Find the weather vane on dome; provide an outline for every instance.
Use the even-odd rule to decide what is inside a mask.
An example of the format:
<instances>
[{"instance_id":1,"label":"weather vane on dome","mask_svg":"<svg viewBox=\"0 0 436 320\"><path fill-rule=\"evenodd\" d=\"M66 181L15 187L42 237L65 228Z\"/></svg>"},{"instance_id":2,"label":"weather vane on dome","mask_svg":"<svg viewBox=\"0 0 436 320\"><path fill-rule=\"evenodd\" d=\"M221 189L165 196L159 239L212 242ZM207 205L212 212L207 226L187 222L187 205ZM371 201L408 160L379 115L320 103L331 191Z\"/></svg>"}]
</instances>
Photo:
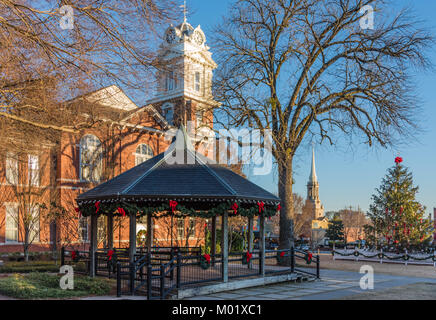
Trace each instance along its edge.
<instances>
[{"instance_id":1,"label":"weather vane on dome","mask_svg":"<svg viewBox=\"0 0 436 320\"><path fill-rule=\"evenodd\" d=\"M179 7L183 8L184 20L185 23L187 20L187 13L188 13L187 9L186 0L184 0L184 4Z\"/></svg>"}]
</instances>

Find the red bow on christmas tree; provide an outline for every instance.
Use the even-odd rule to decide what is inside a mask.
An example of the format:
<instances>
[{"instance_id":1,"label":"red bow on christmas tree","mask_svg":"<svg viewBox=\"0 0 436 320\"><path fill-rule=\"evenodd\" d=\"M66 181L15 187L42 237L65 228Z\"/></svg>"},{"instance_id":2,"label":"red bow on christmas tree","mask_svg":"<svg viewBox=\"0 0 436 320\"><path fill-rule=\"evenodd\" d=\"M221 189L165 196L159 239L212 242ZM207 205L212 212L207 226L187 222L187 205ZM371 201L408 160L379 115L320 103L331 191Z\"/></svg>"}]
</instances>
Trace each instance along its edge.
<instances>
[{"instance_id":1,"label":"red bow on christmas tree","mask_svg":"<svg viewBox=\"0 0 436 320\"><path fill-rule=\"evenodd\" d=\"M174 212L178 203L177 202L177 201L170 200L169 202L169 206L170 206L172 212Z\"/></svg>"},{"instance_id":2,"label":"red bow on christmas tree","mask_svg":"<svg viewBox=\"0 0 436 320\"><path fill-rule=\"evenodd\" d=\"M114 251L113 250L109 250L107 254L108 258L108 261L111 261L112 257L114 253Z\"/></svg>"},{"instance_id":3,"label":"red bow on christmas tree","mask_svg":"<svg viewBox=\"0 0 436 320\"><path fill-rule=\"evenodd\" d=\"M264 209L264 202L259 202L257 203L259 208L259 213L261 213Z\"/></svg>"},{"instance_id":4,"label":"red bow on christmas tree","mask_svg":"<svg viewBox=\"0 0 436 320\"><path fill-rule=\"evenodd\" d=\"M233 203L232 207L231 208L236 216L237 213L238 205L237 203Z\"/></svg>"},{"instance_id":5,"label":"red bow on christmas tree","mask_svg":"<svg viewBox=\"0 0 436 320\"><path fill-rule=\"evenodd\" d=\"M399 164L399 163L403 162L403 159L400 157L396 157L395 159L395 163Z\"/></svg>"},{"instance_id":6,"label":"red bow on christmas tree","mask_svg":"<svg viewBox=\"0 0 436 320\"><path fill-rule=\"evenodd\" d=\"M127 216L126 215L126 213L124 209L120 207L117 208L119 209L117 209L120 214L122 214L123 217Z\"/></svg>"},{"instance_id":7,"label":"red bow on christmas tree","mask_svg":"<svg viewBox=\"0 0 436 320\"><path fill-rule=\"evenodd\" d=\"M101 201L97 201L95 204L96 210L96 212L97 214L100 208L100 205Z\"/></svg>"},{"instance_id":8,"label":"red bow on christmas tree","mask_svg":"<svg viewBox=\"0 0 436 320\"><path fill-rule=\"evenodd\" d=\"M252 253L251 253L247 251L246 256L247 263L249 263L249 261L250 261L252 257Z\"/></svg>"}]
</instances>

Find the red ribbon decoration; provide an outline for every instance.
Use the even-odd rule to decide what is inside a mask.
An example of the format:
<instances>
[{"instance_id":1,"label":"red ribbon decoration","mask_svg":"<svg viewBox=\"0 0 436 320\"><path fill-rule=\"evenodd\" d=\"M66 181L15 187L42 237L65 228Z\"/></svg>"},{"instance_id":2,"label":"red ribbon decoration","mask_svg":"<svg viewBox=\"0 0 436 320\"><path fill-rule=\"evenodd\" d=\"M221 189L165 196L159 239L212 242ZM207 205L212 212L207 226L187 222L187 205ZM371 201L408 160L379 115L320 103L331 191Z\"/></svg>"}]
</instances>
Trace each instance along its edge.
<instances>
[{"instance_id":1,"label":"red ribbon decoration","mask_svg":"<svg viewBox=\"0 0 436 320\"><path fill-rule=\"evenodd\" d=\"M174 212L178 203L177 202L177 201L170 200L169 202L169 206L170 206L172 212Z\"/></svg>"},{"instance_id":2,"label":"red ribbon decoration","mask_svg":"<svg viewBox=\"0 0 436 320\"><path fill-rule=\"evenodd\" d=\"M400 157L396 157L395 159L395 163L399 164L399 163L403 162L403 159Z\"/></svg>"},{"instance_id":3,"label":"red ribbon decoration","mask_svg":"<svg viewBox=\"0 0 436 320\"><path fill-rule=\"evenodd\" d=\"M259 202L257 203L259 208L259 213L261 213L264 209L264 202Z\"/></svg>"},{"instance_id":4,"label":"red ribbon decoration","mask_svg":"<svg viewBox=\"0 0 436 320\"><path fill-rule=\"evenodd\" d=\"M235 201L235 204L234 202L231 208L236 216L237 213L238 205Z\"/></svg>"},{"instance_id":5,"label":"red ribbon decoration","mask_svg":"<svg viewBox=\"0 0 436 320\"><path fill-rule=\"evenodd\" d=\"M310 262L311 262L312 258L312 253L308 252L308 256L307 261Z\"/></svg>"},{"instance_id":6,"label":"red ribbon decoration","mask_svg":"<svg viewBox=\"0 0 436 320\"><path fill-rule=\"evenodd\" d=\"M210 264L211 258L209 254L204 254L203 256L207 262L209 264Z\"/></svg>"},{"instance_id":7,"label":"red ribbon decoration","mask_svg":"<svg viewBox=\"0 0 436 320\"><path fill-rule=\"evenodd\" d=\"M111 261L112 257L114 253L114 251L113 250L109 250L107 254L108 258L108 261Z\"/></svg>"},{"instance_id":8,"label":"red ribbon decoration","mask_svg":"<svg viewBox=\"0 0 436 320\"><path fill-rule=\"evenodd\" d=\"M100 205L101 201L97 201L95 204L96 210L96 212L97 214L100 208Z\"/></svg>"},{"instance_id":9,"label":"red ribbon decoration","mask_svg":"<svg viewBox=\"0 0 436 320\"><path fill-rule=\"evenodd\" d=\"M75 210L78 214L78 217L81 218L81 213L79 209L80 208L75 208Z\"/></svg>"},{"instance_id":10,"label":"red ribbon decoration","mask_svg":"<svg viewBox=\"0 0 436 320\"><path fill-rule=\"evenodd\" d=\"M119 209L117 209L120 214L122 214L123 217L127 216L126 215L126 213L124 209L120 207L117 208Z\"/></svg>"},{"instance_id":11,"label":"red ribbon decoration","mask_svg":"<svg viewBox=\"0 0 436 320\"><path fill-rule=\"evenodd\" d=\"M76 258L76 251L72 251L71 253L71 257L74 261Z\"/></svg>"},{"instance_id":12,"label":"red ribbon decoration","mask_svg":"<svg viewBox=\"0 0 436 320\"><path fill-rule=\"evenodd\" d=\"M247 251L246 256L247 263L249 263L249 261L250 261L252 257L252 253L251 253Z\"/></svg>"},{"instance_id":13,"label":"red ribbon decoration","mask_svg":"<svg viewBox=\"0 0 436 320\"><path fill-rule=\"evenodd\" d=\"M285 256L285 252L283 250L280 254L280 257L284 257Z\"/></svg>"},{"instance_id":14,"label":"red ribbon decoration","mask_svg":"<svg viewBox=\"0 0 436 320\"><path fill-rule=\"evenodd\" d=\"M277 207L277 211L280 211L281 209L281 204L279 203Z\"/></svg>"}]
</instances>

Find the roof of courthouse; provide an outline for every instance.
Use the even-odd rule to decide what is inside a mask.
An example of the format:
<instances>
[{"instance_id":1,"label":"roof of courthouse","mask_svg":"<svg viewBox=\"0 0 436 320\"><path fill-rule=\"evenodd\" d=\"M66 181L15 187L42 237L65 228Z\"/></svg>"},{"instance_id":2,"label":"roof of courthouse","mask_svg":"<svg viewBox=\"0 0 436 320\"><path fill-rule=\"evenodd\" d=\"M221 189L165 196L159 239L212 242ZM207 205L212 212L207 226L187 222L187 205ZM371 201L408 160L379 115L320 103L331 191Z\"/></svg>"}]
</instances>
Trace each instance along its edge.
<instances>
[{"instance_id":1,"label":"roof of courthouse","mask_svg":"<svg viewBox=\"0 0 436 320\"><path fill-rule=\"evenodd\" d=\"M79 205L99 201L105 202L126 201L132 200L142 202L175 200L189 202L205 202L238 201L242 204L262 201L266 204L276 204L280 202L279 198L229 169L207 158L194 150L183 125L178 131L176 138L166 151L150 159L78 196L77 201Z\"/></svg>"}]
</instances>

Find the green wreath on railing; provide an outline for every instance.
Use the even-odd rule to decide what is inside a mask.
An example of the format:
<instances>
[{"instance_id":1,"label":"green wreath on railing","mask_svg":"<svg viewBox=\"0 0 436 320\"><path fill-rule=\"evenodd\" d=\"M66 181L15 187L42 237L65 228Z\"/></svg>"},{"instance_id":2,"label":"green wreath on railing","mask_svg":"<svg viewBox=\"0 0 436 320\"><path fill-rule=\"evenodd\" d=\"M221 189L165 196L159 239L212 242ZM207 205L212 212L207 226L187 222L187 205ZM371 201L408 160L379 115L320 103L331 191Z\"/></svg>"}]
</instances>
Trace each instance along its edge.
<instances>
[{"instance_id":1,"label":"green wreath on railing","mask_svg":"<svg viewBox=\"0 0 436 320\"><path fill-rule=\"evenodd\" d=\"M282 263L284 260L286 256L286 254L283 250L282 252L277 252L276 256L277 262L278 263Z\"/></svg>"},{"instance_id":2,"label":"green wreath on railing","mask_svg":"<svg viewBox=\"0 0 436 320\"><path fill-rule=\"evenodd\" d=\"M247 265L250 261L252 257L252 252L251 254L248 250L245 254L245 255L242 256L242 261L241 259L242 264Z\"/></svg>"},{"instance_id":3,"label":"green wreath on railing","mask_svg":"<svg viewBox=\"0 0 436 320\"><path fill-rule=\"evenodd\" d=\"M308 265L311 264L313 256L312 253L308 252L305 254L306 265L307 263Z\"/></svg>"},{"instance_id":4,"label":"green wreath on railing","mask_svg":"<svg viewBox=\"0 0 436 320\"><path fill-rule=\"evenodd\" d=\"M205 254L200 257L200 267L204 270L206 270L210 268L211 263L211 259L209 254Z\"/></svg>"}]
</instances>

